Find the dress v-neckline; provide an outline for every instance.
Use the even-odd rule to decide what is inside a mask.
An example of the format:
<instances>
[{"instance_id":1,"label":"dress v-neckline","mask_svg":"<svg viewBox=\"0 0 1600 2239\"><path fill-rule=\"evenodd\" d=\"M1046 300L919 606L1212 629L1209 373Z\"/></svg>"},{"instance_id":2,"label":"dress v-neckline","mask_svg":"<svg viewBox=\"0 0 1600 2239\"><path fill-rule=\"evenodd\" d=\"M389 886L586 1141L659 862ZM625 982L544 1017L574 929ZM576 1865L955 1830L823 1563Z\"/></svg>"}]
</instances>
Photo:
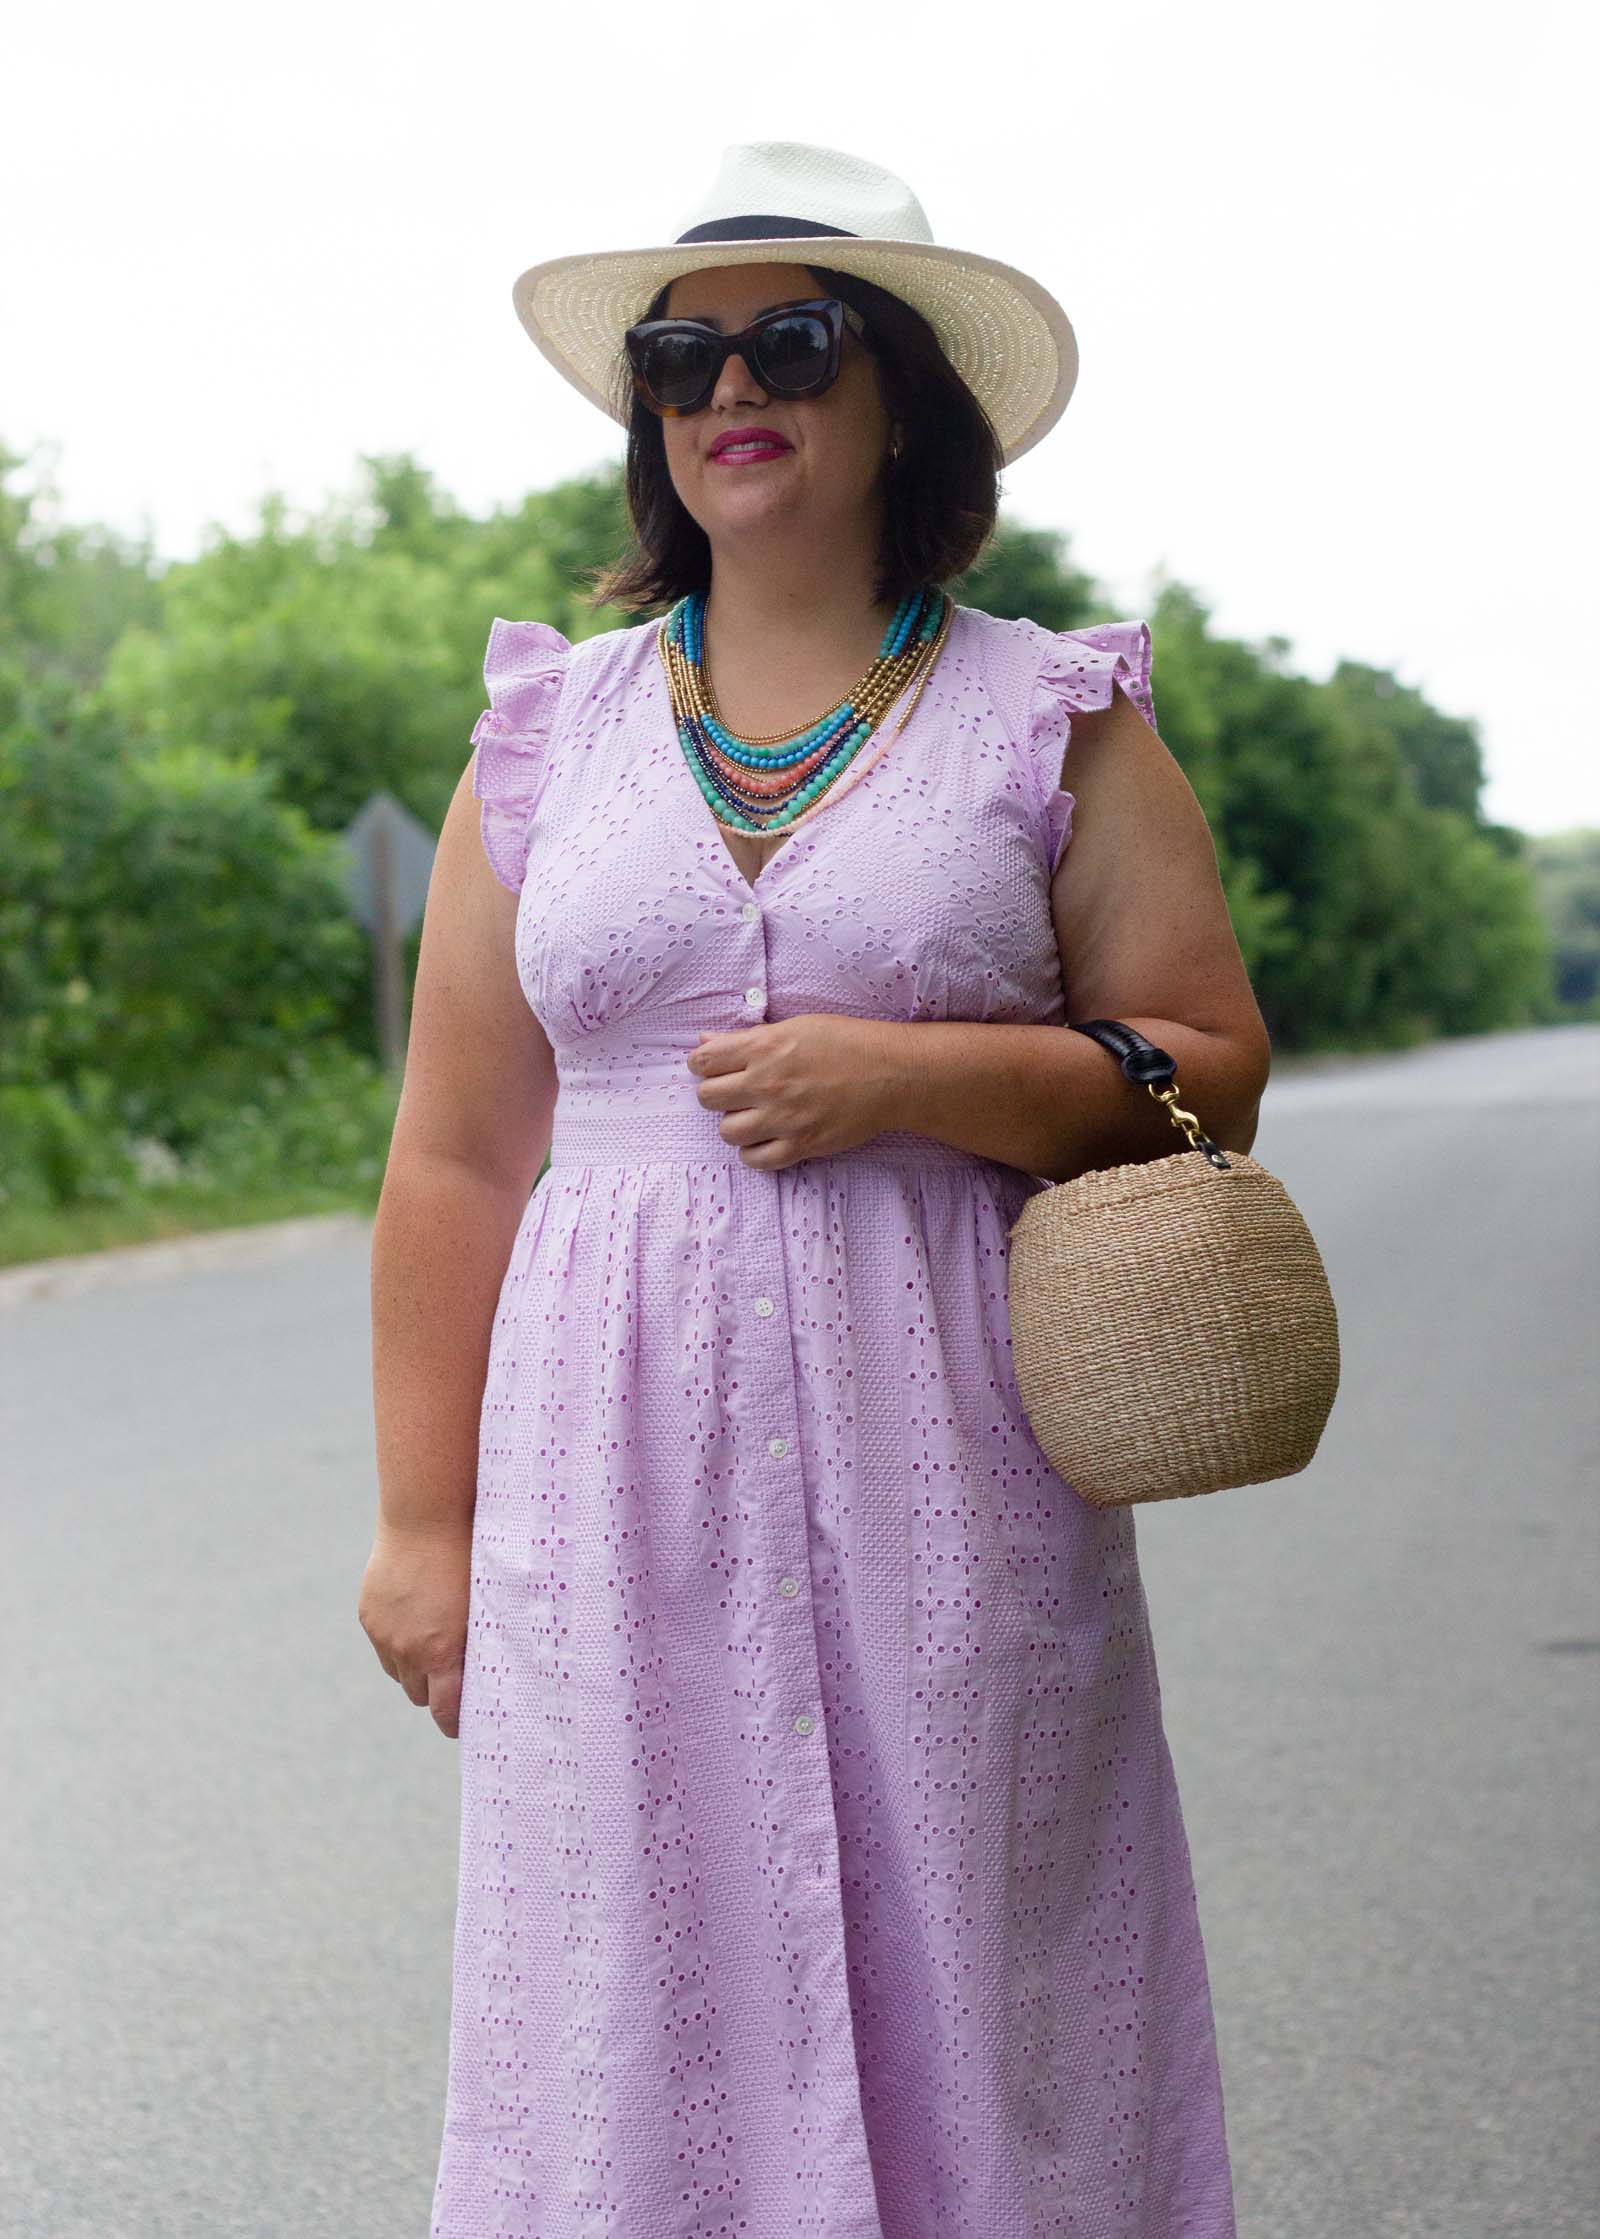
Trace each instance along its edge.
<instances>
[{"instance_id":1,"label":"dress v-neckline","mask_svg":"<svg viewBox=\"0 0 1600 2239\"><path fill-rule=\"evenodd\" d=\"M672 720L671 697L658 649L652 640L651 655L654 684L665 704L670 736L669 752L676 766L673 781L675 798L680 787L687 793L685 829L708 829L716 844L719 859L748 895L759 898L769 877L808 831L814 834L816 824L829 809L840 807L867 781L898 734L894 729L906 692L917 688L911 681L884 715L875 733L845 774L850 781L840 790L836 788L795 821L788 838L767 859L753 880L747 877L734 856L725 835L697 783ZM941 656L947 651L961 608L956 608Z\"/></svg>"}]
</instances>

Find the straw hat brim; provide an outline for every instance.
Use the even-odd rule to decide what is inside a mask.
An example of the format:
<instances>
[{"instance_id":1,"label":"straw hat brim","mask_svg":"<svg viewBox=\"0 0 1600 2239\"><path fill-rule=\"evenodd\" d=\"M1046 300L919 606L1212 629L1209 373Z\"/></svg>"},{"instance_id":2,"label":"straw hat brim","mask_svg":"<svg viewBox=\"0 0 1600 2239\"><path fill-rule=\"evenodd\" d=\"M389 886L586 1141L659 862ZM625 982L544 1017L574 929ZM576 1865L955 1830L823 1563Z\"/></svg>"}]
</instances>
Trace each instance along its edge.
<instances>
[{"instance_id":1,"label":"straw hat brim","mask_svg":"<svg viewBox=\"0 0 1600 2239\"><path fill-rule=\"evenodd\" d=\"M820 264L869 280L910 304L928 320L950 362L990 415L1007 465L1038 443L1063 413L1078 376L1078 348L1071 324L1056 298L1028 276L1003 262L941 245L830 234L709 242L561 257L530 267L513 284L513 304L526 331L549 362L597 407L624 425L628 414L622 338L666 282L691 271L743 263L784 262Z\"/></svg>"}]
</instances>

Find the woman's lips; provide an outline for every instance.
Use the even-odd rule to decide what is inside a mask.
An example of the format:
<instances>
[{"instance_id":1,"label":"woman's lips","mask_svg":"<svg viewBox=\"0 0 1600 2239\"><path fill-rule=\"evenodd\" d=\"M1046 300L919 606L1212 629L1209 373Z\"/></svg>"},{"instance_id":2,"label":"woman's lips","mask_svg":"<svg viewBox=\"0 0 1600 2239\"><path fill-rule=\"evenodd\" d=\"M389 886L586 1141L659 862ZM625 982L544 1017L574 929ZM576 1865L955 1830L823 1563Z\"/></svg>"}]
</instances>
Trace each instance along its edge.
<instances>
[{"instance_id":1,"label":"woman's lips","mask_svg":"<svg viewBox=\"0 0 1600 2239\"><path fill-rule=\"evenodd\" d=\"M765 462L787 454L791 447L781 439L770 435L753 433L747 437L732 439L710 454L712 462L739 466Z\"/></svg>"}]
</instances>

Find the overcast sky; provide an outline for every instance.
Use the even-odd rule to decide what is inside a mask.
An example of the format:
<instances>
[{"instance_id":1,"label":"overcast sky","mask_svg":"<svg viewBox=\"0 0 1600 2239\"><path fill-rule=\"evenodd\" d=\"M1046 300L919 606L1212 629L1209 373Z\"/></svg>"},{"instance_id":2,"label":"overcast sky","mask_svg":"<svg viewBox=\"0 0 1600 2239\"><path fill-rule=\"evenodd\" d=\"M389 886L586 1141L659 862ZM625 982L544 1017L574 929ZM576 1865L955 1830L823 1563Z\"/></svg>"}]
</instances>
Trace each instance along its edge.
<instances>
[{"instance_id":1,"label":"overcast sky","mask_svg":"<svg viewBox=\"0 0 1600 2239\"><path fill-rule=\"evenodd\" d=\"M477 511L620 454L622 432L558 378L526 338L509 303L515 274L546 255L670 240L733 140L808 139L871 157L911 182L939 240L1021 264L1061 297L1080 339L1081 377L1059 426L1005 477L1012 515L1060 530L1127 617L1147 612L1159 570L1189 583L1227 634L1288 637L1292 665L1319 677L1342 655L1390 667L1447 711L1479 719L1490 776L1486 812L1535 832L1600 821L1594 678L1596 465L1592 8L1353 0L1336 8L1150 0L1145 4L728 7L354 4L92 5L14 18L0 173L0 440L53 466L68 518L151 532L162 555L193 555L211 523L247 530L269 485L306 507L354 485L359 453L413 449L455 499Z\"/></svg>"}]
</instances>

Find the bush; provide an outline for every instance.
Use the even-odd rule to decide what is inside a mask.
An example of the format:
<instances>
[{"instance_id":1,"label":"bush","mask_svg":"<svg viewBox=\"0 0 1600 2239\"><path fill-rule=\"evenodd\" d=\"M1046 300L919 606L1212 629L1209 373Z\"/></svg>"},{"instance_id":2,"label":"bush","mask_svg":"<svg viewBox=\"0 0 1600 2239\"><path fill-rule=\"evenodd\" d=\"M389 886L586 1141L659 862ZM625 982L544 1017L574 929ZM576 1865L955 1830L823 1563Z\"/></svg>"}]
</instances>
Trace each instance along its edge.
<instances>
[{"instance_id":1,"label":"bush","mask_svg":"<svg viewBox=\"0 0 1600 2239\"><path fill-rule=\"evenodd\" d=\"M75 1085L0 1085L0 1227L10 1217L161 1201L306 1196L376 1202L394 1122L398 1088L373 1062L330 1040L282 1053L275 1070L253 1081L240 1101L191 1099L182 1150L160 1135L137 1133L128 1126L112 1082L103 1075L87 1074Z\"/></svg>"},{"instance_id":2,"label":"bush","mask_svg":"<svg viewBox=\"0 0 1600 2239\"><path fill-rule=\"evenodd\" d=\"M133 1147L120 1126L112 1082L104 1076L88 1075L74 1093L58 1083L0 1085L0 1219L7 1214L119 1202L136 1193L141 1179Z\"/></svg>"},{"instance_id":3,"label":"bush","mask_svg":"<svg viewBox=\"0 0 1600 2239\"><path fill-rule=\"evenodd\" d=\"M254 1082L245 1100L193 1109L194 1146L183 1162L183 1177L188 1187L230 1193L301 1186L375 1194L382 1178L395 1116L398 1089L376 1064L330 1040L288 1052L280 1070Z\"/></svg>"},{"instance_id":4,"label":"bush","mask_svg":"<svg viewBox=\"0 0 1600 2239\"><path fill-rule=\"evenodd\" d=\"M277 796L277 773L200 746L124 751L99 711L77 708L56 723L41 709L0 737L0 857L15 875L0 881L0 1084L57 1087L83 1103L90 1078L114 1082L121 1125L186 1150L195 1143L208 1112L248 1102L263 1077L294 1078L288 1054L325 1039L365 1002L369 971L367 941L349 915L343 843Z\"/></svg>"}]
</instances>

